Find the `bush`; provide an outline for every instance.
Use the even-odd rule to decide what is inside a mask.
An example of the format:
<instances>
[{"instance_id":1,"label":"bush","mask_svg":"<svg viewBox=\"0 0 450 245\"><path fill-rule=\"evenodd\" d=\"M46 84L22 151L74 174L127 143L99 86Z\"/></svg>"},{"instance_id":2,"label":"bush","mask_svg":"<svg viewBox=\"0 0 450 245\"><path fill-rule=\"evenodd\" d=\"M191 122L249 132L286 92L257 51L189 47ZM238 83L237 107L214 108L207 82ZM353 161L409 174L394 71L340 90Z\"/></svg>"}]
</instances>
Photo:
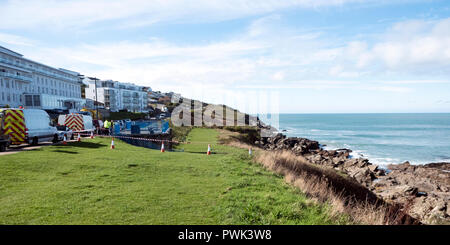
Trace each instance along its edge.
<instances>
[{"instance_id":1,"label":"bush","mask_svg":"<svg viewBox=\"0 0 450 245\"><path fill-rule=\"evenodd\" d=\"M134 120L145 119L148 114L144 113L125 112L121 111L123 112L110 112L109 120L118 120L129 119Z\"/></svg>"},{"instance_id":2,"label":"bush","mask_svg":"<svg viewBox=\"0 0 450 245\"><path fill-rule=\"evenodd\" d=\"M223 129L230 131L239 133L239 136L237 136L237 139L246 143L250 144L254 144L255 141L259 141L261 138L260 134L260 130L256 127L248 126L227 126Z\"/></svg>"},{"instance_id":3,"label":"bush","mask_svg":"<svg viewBox=\"0 0 450 245\"><path fill-rule=\"evenodd\" d=\"M181 142L184 141L189 133L192 129L194 127L188 126L174 126L171 121L170 119L169 121L169 126L171 130L172 141L173 140Z\"/></svg>"}]
</instances>

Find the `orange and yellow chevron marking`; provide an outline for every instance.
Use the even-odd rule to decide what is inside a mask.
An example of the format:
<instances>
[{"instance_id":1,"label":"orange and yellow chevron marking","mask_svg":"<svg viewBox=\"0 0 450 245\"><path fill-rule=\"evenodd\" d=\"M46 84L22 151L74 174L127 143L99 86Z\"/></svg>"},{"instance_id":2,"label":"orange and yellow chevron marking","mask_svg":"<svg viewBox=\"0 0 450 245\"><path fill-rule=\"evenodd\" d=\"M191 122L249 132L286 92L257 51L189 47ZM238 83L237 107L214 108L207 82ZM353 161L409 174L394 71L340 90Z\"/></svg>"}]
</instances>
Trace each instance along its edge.
<instances>
[{"instance_id":1,"label":"orange and yellow chevron marking","mask_svg":"<svg viewBox=\"0 0 450 245\"><path fill-rule=\"evenodd\" d=\"M4 110L4 133L8 135L9 135L10 139L11 139L11 143L15 144L19 144L24 142L25 140L25 128L24 115L22 110L12 109L8 109L10 110Z\"/></svg>"},{"instance_id":2,"label":"orange and yellow chevron marking","mask_svg":"<svg viewBox=\"0 0 450 245\"><path fill-rule=\"evenodd\" d=\"M82 115L76 115L68 114L70 115L66 115L65 124L68 127L74 131L80 131L84 130L84 126L83 122Z\"/></svg>"}]
</instances>

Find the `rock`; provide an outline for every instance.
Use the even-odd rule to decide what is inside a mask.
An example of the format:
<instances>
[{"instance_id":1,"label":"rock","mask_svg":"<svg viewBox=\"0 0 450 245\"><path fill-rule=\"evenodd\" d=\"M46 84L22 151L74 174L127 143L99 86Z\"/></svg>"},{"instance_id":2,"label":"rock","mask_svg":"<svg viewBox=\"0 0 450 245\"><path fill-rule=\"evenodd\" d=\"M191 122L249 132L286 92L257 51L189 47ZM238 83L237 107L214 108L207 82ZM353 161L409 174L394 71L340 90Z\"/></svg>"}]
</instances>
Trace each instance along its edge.
<instances>
[{"instance_id":1,"label":"rock","mask_svg":"<svg viewBox=\"0 0 450 245\"><path fill-rule=\"evenodd\" d=\"M371 170L370 171L374 172L378 171L378 165L370 165L367 167Z\"/></svg>"},{"instance_id":2,"label":"rock","mask_svg":"<svg viewBox=\"0 0 450 245\"><path fill-rule=\"evenodd\" d=\"M417 192L418 194L418 188L416 187L409 186L405 186L402 191L405 193L409 194L410 195L416 195Z\"/></svg>"},{"instance_id":3,"label":"rock","mask_svg":"<svg viewBox=\"0 0 450 245\"><path fill-rule=\"evenodd\" d=\"M384 199L408 207L408 213L426 224L450 223L450 210L449 206L450 198L450 163L433 163L425 165L412 165L408 162L397 164L391 164L385 169L381 168L377 165L371 164L368 159L362 158L349 158L351 149L324 150L319 143L305 138L293 137L288 138L282 134L278 133L271 137L262 138L259 142L254 142L267 150L290 150L297 155L301 155L314 164L341 171Z\"/></svg>"},{"instance_id":4,"label":"rock","mask_svg":"<svg viewBox=\"0 0 450 245\"><path fill-rule=\"evenodd\" d=\"M361 167L365 167L369 165L369 163L368 159L359 158L358 161L357 165L359 166L357 167L363 168Z\"/></svg>"}]
</instances>

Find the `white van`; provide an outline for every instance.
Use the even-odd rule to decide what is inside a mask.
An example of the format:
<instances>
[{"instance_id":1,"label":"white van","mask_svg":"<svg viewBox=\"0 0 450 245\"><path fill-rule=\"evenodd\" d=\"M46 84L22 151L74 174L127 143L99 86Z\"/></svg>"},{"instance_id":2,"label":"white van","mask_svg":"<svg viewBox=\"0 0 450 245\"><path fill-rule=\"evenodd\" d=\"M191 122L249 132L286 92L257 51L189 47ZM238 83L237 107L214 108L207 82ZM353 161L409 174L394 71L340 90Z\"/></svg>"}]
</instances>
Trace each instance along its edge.
<instances>
[{"instance_id":1,"label":"white van","mask_svg":"<svg viewBox=\"0 0 450 245\"><path fill-rule=\"evenodd\" d=\"M38 109L23 109L25 124L26 129L25 130L25 138L27 143L35 145L40 142L51 141L56 142L58 139L57 133L57 129L51 125L51 121L49 116L46 111Z\"/></svg>"},{"instance_id":2,"label":"white van","mask_svg":"<svg viewBox=\"0 0 450 245\"><path fill-rule=\"evenodd\" d=\"M64 115L59 115L58 120L58 125L64 125L68 127L74 131L75 132L91 132L95 130L93 123L92 117L87 115L86 115L74 113L70 114ZM74 118L73 117L78 118L77 122L80 124L78 125L77 126L74 120L69 120L69 118Z\"/></svg>"}]
</instances>

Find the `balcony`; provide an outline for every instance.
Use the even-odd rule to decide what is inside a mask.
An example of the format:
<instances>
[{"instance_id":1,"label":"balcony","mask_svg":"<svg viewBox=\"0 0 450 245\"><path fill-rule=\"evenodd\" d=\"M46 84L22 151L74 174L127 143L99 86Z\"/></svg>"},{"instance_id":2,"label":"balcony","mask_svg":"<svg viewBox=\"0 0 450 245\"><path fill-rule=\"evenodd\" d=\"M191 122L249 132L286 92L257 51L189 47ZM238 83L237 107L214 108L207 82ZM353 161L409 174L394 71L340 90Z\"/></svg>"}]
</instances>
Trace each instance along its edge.
<instances>
[{"instance_id":1,"label":"balcony","mask_svg":"<svg viewBox=\"0 0 450 245\"><path fill-rule=\"evenodd\" d=\"M14 67L17 67L28 70L28 73L30 69L34 71L42 73L48 76L52 76L61 79L68 80L72 82L76 82L78 78L72 77L67 77L57 73L53 73L37 67L36 66L32 67L28 66L25 64L23 64L12 61L6 59L0 58L0 62Z\"/></svg>"},{"instance_id":2,"label":"balcony","mask_svg":"<svg viewBox=\"0 0 450 245\"><path fill-rule=\"evenodd\" d=\"M30 83L34 80L33 79L29 77L26 77L21 75L17 75L9 73L4 72L0 72L0 75L8 78L19 80Z\"/></svg>"}]
</instances>

